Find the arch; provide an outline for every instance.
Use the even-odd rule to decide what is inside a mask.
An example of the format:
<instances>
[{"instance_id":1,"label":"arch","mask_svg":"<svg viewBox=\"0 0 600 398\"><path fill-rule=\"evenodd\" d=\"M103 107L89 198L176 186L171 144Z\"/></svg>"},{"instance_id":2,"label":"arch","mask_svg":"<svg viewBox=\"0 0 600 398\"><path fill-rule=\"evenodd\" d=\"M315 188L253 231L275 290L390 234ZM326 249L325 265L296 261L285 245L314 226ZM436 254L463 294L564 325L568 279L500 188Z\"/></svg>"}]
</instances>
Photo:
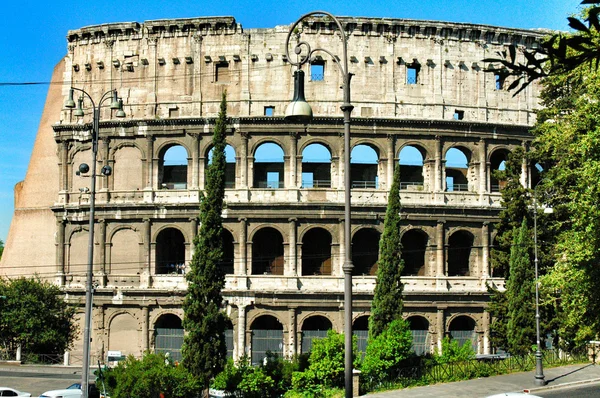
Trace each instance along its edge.
<instances>
[{"instance_id":1,"label":"arch","mask_svg":"<svg viewBox=\"0 0 600 398\"><path fill-rule=\"evenodd\" d=\"M411 229L403 234L401 239L402 249L402 257L404 261L404 269L402 275L409 276L425 276L426 272L426 254L429 237L425 232L419 229Z\"/></svg>"},{"instance_id":2,"label":"arch","mask_svg":"<svg viewBox=\"0 0 600 398\"><path fill-rule=\"evenodd\" d=\"M353 321L353 325L352 329L353 331L353 335L357 337L357 344L358 350L361 354L363 359L366 351L368 341L369 319L369 315L363 315L358 317Z\"/></svg>"},{"instance_id":3,"label":"arch","mask_svg":"<svg viewBox=\"0 0 600 398\"><path fill-rule=\"evenodd\" d=\"M352 239L352 258L354 266L354 275L376 275L377 271L377 265L379 249L379 242L381 234L379 231L373 228L362 228L355 233Z\"/></svg>"},{"instance_id":4,"label":"arch","mask_svg":"<svg viewBox=\"0 0 600 398\"><path fill-rule=\"evenodd\" d=\"M223 245L223 250L222 269L225 274L234 274L234 238L231 232L223 227L222 233Z\"/></svg>"},{"instance_id":5,"label":"arch","mask_svg":"<svg viewBox=\"0 0 600 398\"><path fill-rule=\"evenodd\" d=\"M473 248L474 242L474 234L464 230L459 230L450 235L448 242L448 276L470 276L471 272L471 265L473 261L474 252Z\"/></svg>"},{"instance_id":6,"label":"arch","mask_svg":"<svg viewBox=\"0 0 600 398\"><path fill-rule=\"evenodd\" d=\"M490 165L490 186L491 192L500 192L503 187L505 186L506 182L505 180L500 180L496 174L499 171L503 171L507 159L510 152L507 148L500 147L491 152L489 159Z\"/></svg>"},{"instance_id":7,"label":"arch","mask_svg":"<svg viewBox=\"0 0 600 398\"><path fill-rule=\"evenodd\" d=\"M113 163L112 167L113 185L113 190L138 190L144 187L143 179L144 173L142 157L142 153L138 147L132 143L122 143L119 147L115 149L112 155Z\"/></svg>"},{"instance_id":8,"label":"arch","mask_svg":"<svg viewBox=\"0 0 600 398\"><path fill-rule=\"evenodd\" d=\"M451 338L458 341L459 345L461 346L470 341L472 346L475 351L477 350L477 342L475 330L476 324L475 320L469 316L465 315L459 315L450 320L448 330Z\"/></svg>"},{"instance_id":9,"label":"arch","mask_svg":"<svg viewBox=\"0 0 600 398\"><path fill-rule=\"evenodd\" d=\"M423 168L424 164L425 152L421 147L413 145L406 145L399 151L399 160L401 180L400 189L414 189L414 187L423 189L424 181Z\"/></svg>"},{"instance_id":10,"label":"arch","mask_svg":"<svg viewBox=\"0 0 600 398\"><path fill-rule=\"evenodd\" d=\"M264 227L257 231L252 238L252 275L264 274L283 275L284 261L284 253L283 238L281 233L273 227Z\"/></svg>"},{"instance_id":11,"label":"arch","mask_svg":"<svg viewBox=\"0 0 600 398\"><path fill-rule=\"evenodd\" d=\"M234 147L228 144L227 143L224 150L225 154L225 188L235 188L236 170L236 153ZM208 150L206 158L206 163L205 167L208 168L208 166L212 164L212 159L214 148L212 144Z\"/></svg>"},{"instance_id":12,"label":"arch","mask_svg":"<svg viewBox=\"0 0 600 398\"><path fill-rule=\"evenodd\" d=\"M160 353L169 354L170 358L175 361L182 361L181 349L184 338L184 330L182 324L182 320L175 314L168 313L160 316L156 321L154 328L154 347L155 353Z\"/></svg>"},{"instance_id":13,"label":"arch","mask_svg":"<svg viewBox=\"0 0 600 398\"><path fill-rule=\"evenodd\" d=\"M331 188L331 152L328 147L320 143L311 143L304 148L302 152L302 188Z\"/></svg>"},{"instance_id":14,"label":"arch","mask_svg":"<svg viewBox=\"0 0 600 398\"><path fill-rule=\"evenodd\" d=\"M424 316L414 315L407 318L411 332L412 336L412 348L416 355L424 355L430 351L430 345L429 322Z\"/></svg>"},{"instance_id":15,"label":"arch","mask_svg":"<svg viewBox=\"0 0 600 398\"><path fill-rule=\"evenodd\" d=\"M119 275L136 274L141 266L138 264L140 243L140 236L136 231L129 227L121 227L113 232L112 236L110 238L111 245L110 250L110 259L109 270L106 270L112 275Z\"/></svg>"},{"instance_id":16,"label":"arch","mask_svg":"<svg viewBox=\"0 0 600 398\"><path fill-rule=\"evenodd\" d=\"M305 233L302 240L302 275L331 275L332 269L331 263L332 263L331 249L332 239L330 232L322 228L312 228Z\"/></svg>"},{"instance_id":17,"label":"arch","mask_svg":"<svg viewBox=\"0 0 600 398\"><path fill-rule=\"evenodd\" d=\"M261 315L253 321L250 328L252 333L251 344L252 352L251 357L251 361L253 365L261 364L266 355L267 351L283 356L283 326L276 317L269 315Z\"/></svg>"},{"instance_id":18,"label":"arch","mask_svg":"<svg viewBox=\"0 0 600 398\"><path fill-rule=\"evenodd\" d=\"M328 330L332 329L332 324L330 320L324 316L320 315L314 315L307 318L303 321L301 331L302 331L301 352L306 353L310 352L312 345L313 340L327 337Z\"/></svg>"},{"instance_id":19,"label":"arch","mask_svg":"<svg viewBox=\"0 0 600 398\"><path fill-rule=\"evenodd\" d=\"M155 274L181 274L185 273L185 239L181 231L176 228L169 227L161 230L156 237Z\"/></svg>"},{"instance_id":20,"label":"arch","mask_svg":"<svg viewBox=\"0 0 600 398\"><path fill-rule=\"evenodd\" d=\"M235 345L234 338L234 327L232 321L229 319L227 319L226 322L225 337L225 341L227 353L227 358L233 358L234 354Z\"/></svg>"},{"instance_id":21,"label":"arch","mask_svg":"<svg viewBox=\"0 0 600 398\"><path fill-rule=\"evenodd\" d=\"M460 147L453 147L448 149L445 156L446 186L446 191L450 192L457 191L468 191L468 168L469 166L471 153L468 149Z\"/></svg>"},{"instance_id":22,"label":"arch","mask_svg":"<svg viewBox=\"0 0 600 398\"><path fill-rule=\"evenodd\" d=\"M140 340L139 335L140 334L138 322L132 315L126 312L122 312L115 314L109 322L108 339L108 350L120 351L124 356L131 355L138 357L142 354L140 348L137 344Z\"/></svg>"},{"instance_id":23,"label":"arch","mask_svg":"<svg viewBox=\"0 0 600 398\"><path fill-rule=\"evenodd\" d=\"M378 174L379 152L377 147L369 143L355 145L352 149L351 154L351 180L352 188L378 188Z\"/></svg>"},{"instance_id":24,"label":"arch","mask_svg":"<svg viewBox=\"0 0 600 398\"><path fill-rule=\"evenodd\" d=\"M187 189L188 163L188 151L186 147L178 143L171 143L163 146L159 151L158 174L158 185L159 189Z\"/></svg>"},{"instance_id":25,"label":"arch","mask_svg":"<svg viewBox=\"0 0 600 398\"><path fill-rule=\"evenodd\" d=\"M535 188L537 184L541 181L542 177L542 173L543 174L545 170L543 166L539 163L535 162L531 162L530 167L531 173L530 184L531 188Z\"/></svg>"},{"instance_id":26,"label":"arch","mask_svg":"<svg viewBox=\"0 0 600 398\"><path fill-rule=\"evenodd\" d=\"M87 189L91 189L91 182L89 176L91 172L92 166L92 154L91 147L82 147L72 155L71 163L72 167L71 174L71 192L81 192ZM86 163L90 168L90 172L85 175L81 175L77 174L79 171L79 167L81 163Z\"/></svg>"},{"instance_id":27,"label":"arch","mask_svg":"<svg viewBox=\"0 0 600 398\"><path fill-rule=\"evenodd\" d=\"M284 159L284 152L281 146L273 142L268 141L262 143L256 147L254 154L254 176L253 187L258 188L270 188L275 189L284 187L285 164Z\"/></svg>"},{"instance_id":28,"label":"arch","mask_svg":"<svg viewBox=\"0 0 600 398\"><path fill-rule=\"evenodd\" d=\"M85 276L87 272L89 241L89 234L87 229L80 228L72 232L69 241L69 247L67 265L68 263L68 273L72 276ZM94 251L96 256L98 251ZM97 238L95 235L95 242Z\"/></svg>"}]
</instances>

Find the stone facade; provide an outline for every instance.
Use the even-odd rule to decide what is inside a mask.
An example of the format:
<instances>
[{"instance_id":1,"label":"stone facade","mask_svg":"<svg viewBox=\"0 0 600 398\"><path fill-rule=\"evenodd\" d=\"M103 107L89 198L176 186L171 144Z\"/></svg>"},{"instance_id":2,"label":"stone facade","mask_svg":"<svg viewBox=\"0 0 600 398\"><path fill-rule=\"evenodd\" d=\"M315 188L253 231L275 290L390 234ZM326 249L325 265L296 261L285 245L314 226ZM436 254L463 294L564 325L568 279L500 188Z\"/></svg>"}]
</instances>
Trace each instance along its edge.
<instances>
[{"instance_id":1,"label":"stone facade","mask_svg":"<svg viewBox=\"0 0 600 398\"><path fill-rule=\"evenodd\" d=\"M37 273L63 287L69 301L80 304L82 325L89 214L89 179L76 173L81 163L91 162L90 103L84 101L85 117L79 120L70 109L60 108L71 86L84 89L97 101L108 90L117 89L125 104L126 119L117 119L107 105L101 112L98 166L111 166L113 174L97 179L92 354L103 358L109 349L139 356L144 350L170 350L180 336L186 265L192 255L200 194L205 185L205 169L210 160L212 130L222 91L227 90L229 124L225 225L226 310L231 319L230 354L237 357L250 352L256 361L267 348L288 355L306 350L312 338L328 328L343 330L343 235L344 179L341 75L329 54L314 58L307 67L306 96L316 116L309 126L287 124L282 117L293 91L293 69L284 55L288 26L244 30L231 16L98 25L67 32L68 54L56 68L27 176L16 188L16 209L0 271L7 276ZM492 275L489 261L502 184L493 175L514 147L528 147L539 90L535 84L514 98L502 76L485 73L483 59L512 44L531 49L539 38L538 32L468 24L376 18L341 18L348 33L353 111L352 219L354 275L353 282L355 331L364 339L374 286L378 247L394 165L399 163L402 171L403 241L406 265L406 313L424 351L435 349L445 334L471 340L479 353L490 353L487 284L503 288L505 281ZM306 21L299 33L312 45L341 55L341 44L334 25L321 18ZM534 166L523 164L523 185L530 186L537 179ZM71 358L81 354L81 341L77 343ZM370 162L353 149L373 154ZM174 161L170 157L178 150L184 154ZM313 158L314 149L328 155Z\"/></svg>"}]
</instances>

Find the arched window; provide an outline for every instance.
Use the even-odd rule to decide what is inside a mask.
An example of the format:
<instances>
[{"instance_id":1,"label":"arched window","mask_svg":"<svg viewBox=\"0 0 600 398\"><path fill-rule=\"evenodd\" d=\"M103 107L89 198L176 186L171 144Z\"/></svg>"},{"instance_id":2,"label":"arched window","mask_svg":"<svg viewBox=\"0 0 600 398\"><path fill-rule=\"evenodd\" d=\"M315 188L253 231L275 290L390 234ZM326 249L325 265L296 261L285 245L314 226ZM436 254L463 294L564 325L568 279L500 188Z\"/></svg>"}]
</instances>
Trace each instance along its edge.
<instances>
[{"instance_id":1,"label":"arched window","mask_svg":"<svg viewBox=\"0 0 600 398\"><path fill-rule=\"evenodd\" d=\"M236 157L234 148L230 145L226 145L224 150L226 163L225 168L225 188L235 188L235 184L236 174L235 175L236 167ZM214 150L214 147L209 150L206 166L210 166L212 163L212 158Z\"/></svg>"},{"instance_id":2,"label":"arched window","mask_svg":"<svg viewBox=\"0 0 600 398\"><path fill-rule=\"evenodd\" d=\"M161 353L168 354L171 359L178 362L182 360L181 348L183 344L184 332L181 319L177 316L173 314L166 314L159 317L155 325L155 353Z\"/></svg>"},{"instance_id":3,"label":"arched window","mask_svg":"<svg viewBox=\"0 0 600 398\"><path fill-rule=\"evenodd\" d=\"M139 257L140 237L133 229L119 229L112 237L110 251L110 275L134 275L140 270L140 265L138 261Z\"/></svg>"},{"instance_id":4,"label":"arched window","mask_svg":"<svg viewBox=\"0 0 600 398\"><path fill-rule=\"evenodd\" d=\"M468 168L469 160L464 150L457 148L450 148L446 153L446 191L450 192L459 191L468 191Z\"/></svg>"},{"instance_id":5,"label":"arched window","mask_svg":"<svg viewBox=\"0 0 600 398\"><path fill-rule=\"evenodd\" d=\"M144 187L142 178L144 174L143 171L143 165L141 153L138 148L131 146L124 146L115 151L114 156L113 173L113 188L115 191L122 190L137 190Z\"/></svg>"},{"instance_id":6,"label":"arched window","mask_svg":"<svg viewBox=\"0 0 600 398\"><path fill-rule=\"evenodd\" d=\"M307 146L302 153L302 188L327 188L331 187L331 153L324 145L316 143Z\"/></svg>"},{"instance_id":7,"label":"arched window","mask_svg":"<svg viewBox=\"0 0 600 398\"><path fill-rule=\"evenodd\" d=\"M254 168L254 188L284 188L284 174L285 170L284 163L284 153L279 145L272 143L264 143L257 148L255 153Z\"/></svg>"},{"instance_id":8,"label":"arched window","mask_svg":"<svg viewBox=\"0 0 600 398\"><path fill-rule=\"evenodd\" d=\"M475 330L476 325L474 320L468 316L459 316L452 320L449 326L449 333L451 338L458 341L460 346L470 342L470 343L475 351L477 350L477 340Z\"/></svg>"},{"instance_id":9,"label":"arched window","mask_svg":"<svg viewBox=\"0 0 600 398\"><path fill-rule=\"evenodd\" d=\"M426 252L428 240L427 234L422 231L417 229L413 229L404 233L401 240L402 246L402 257L404 261L404 266L403 275L410 276L425 276Z\"/></svg>"},{"instance_id":10,"label":"arched window","mask_svg":"<svg viewBox=\"0 0 600 398\"><path fill-rule=\"evenodd\" d=\"M400 152L399 158L401 181L400 189L423 189L424 182L423 171L423 166L424 162L423 155L419 149L413 146L405 146Z\"/></svg>"},{"instance_id":11,"label":"arched window","mask_svg":"<svg viewBox=\"0 0 600 398\"><path fill-rule=\"evenodd\" d=\"M234 274L234 239L232 233L226 229L223 229L223 255L222 268L225 274Z\"/></svg>"},{"instance_id":12,"label":"arched window","mask_svg":"<svg viewBox=\"0 0 600 398\"><path fill-rule=\"evenodd\" d=\"M496 175L496 171L503 171L505 168L505 164L508 157L509 151L505 149L498 149L491 154L490 161L490 169L491 192L500 192L503 187L505 186L506 182L505 180L500 180Z\"/></svg>"},{"instance_id":13,"label":"arched window","mask_svg":"<svg viewBox=\"0 0 600 398\"><path fill-rule=\"evenodd\" d=\"M263 315L254 320L250 328L252 332L251 345L252 350L251 359L252 364L255 365L262 364L263 360L266 356L267 351L283 356L283 327L276 317L268 315Z\"/></svg>"},{"instance_id":14,"label":"arched window","mask_svg":"<svg viewBox=\"0 0 600 398\"><path fill-rule=\"evenodd\" d=\"M354 147L351 153L351 174L352 188L378 188L378 169L379 157L377 151L370 146L361 144Z\"/></svg>"},{"instance_id":15,"label":"arched window","mask_svg":"<svg viewBox=\"0 0 600 398\"><path fill-rule=\"evenodd\" d=\"M368 324L369 316L360 316L354 321L352 329L353 335L357 337L357 346L358 350L361 354L361 356L363 359L366 352L368 338L368 329L369 331Z\"/></svg>"},{"instance_id":16,"label":"arched window","mask_svg":"<svg viewBox=\"0 0 600 398\"><path fill-rule=\"evenodd\" d=\"M256 232L252 240L252 274L257 275L264 274L283 275L284 261L284 255L283 238L278 230L270 227L266 227Z\"/></svg>"},{"instance_id":17,"label":"arched window","mask_svg":"<svg viewBox=\"0 0 600 398\"><path fill-rule=\"evenodd\" d=\"M302 327L302 335L301 352L306 353L310 352L312 345L313 340L327 337L327 331L332 328L332 324L326 317L322 316L312 316L304 320Z\"/></svg>"},{"instance_id":18,"label":"arched window","mask_svg":"<svg viewBox=\"0 0 600 398\"><path fill-rule=\"evenodd\" d=\"M430 352L430 342L429 327L429 323L425 317L419 316L412 316L407 319L409 323L413 339L412 346L414 352L418 355L422 355L426 354Z\"/></svg>"},{"instance_id":19,"label":"arched window","mask_svg":"<svg viewBox=\"0 0 600 398\"><path fill-rule=\"evenodd\" d=\"M159 188L162 189L187 189L188 162L186 149L180 145L173 145L164 149L159 156L158 180Z\"/></svg>"},{"instance_id":20,"label":"arched window","mask_svg":"<svg viewBox=\"0 0 600 398\"><path fill-rule=\"evenodd\" d=\"M449 236L448 253L448 276L470 276L471 264L473 260L471 257L474 252L473 247L474 241L474 237L470 232L464 231L458 231Z\"/></svg>"},{"instance_id":21,"label":"arched window","mask_svg":"<svg viewBox=\"0 0 600 398\"><path fill-rule=\"evenodd\" d=\"M156 274L185 274L185 240L183 234L177 228L166 228L159 233L156 239Z\"/></svg>"},{"instance_id":22,"label":"arched window","mask_svg":"<svg viewBox=\"0 0 600 398\"><path fill-rule=\"evenodd\" d=\"M352 239L352 257L354 268L354 275L376 275L377 271L377 265L379 248L380 232L372 228L363 228L356 232Z\"/></svg>"},{"instance_id":23,"label":"arched window","mask_svg":"<svg viewBox=\"0 0 600 398\"><path fill-rule=\"evenodd\" d=\"M302 275L308 276L313 275L331 275L331 248L332 238L330 233L326 230L322 228L312 228L311 230L307 231L303 238L302 245Z\"/></svg>"}]
</instances>

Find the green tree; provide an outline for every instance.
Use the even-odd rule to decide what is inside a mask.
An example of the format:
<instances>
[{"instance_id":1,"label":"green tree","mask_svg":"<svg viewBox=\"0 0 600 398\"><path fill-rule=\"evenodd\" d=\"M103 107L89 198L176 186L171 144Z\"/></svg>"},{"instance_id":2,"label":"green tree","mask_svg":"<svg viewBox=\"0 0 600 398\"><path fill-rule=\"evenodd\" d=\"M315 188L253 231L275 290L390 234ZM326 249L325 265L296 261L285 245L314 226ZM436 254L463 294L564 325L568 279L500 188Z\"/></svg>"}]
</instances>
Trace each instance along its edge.
<instances>
[{"instance_id":1,"label":"green tree","mask_svg":"<svg viewBox=\"0 0 600 398\"><path fill-rule=\"evenodd\" d=\"M0 242L0 258L1 260L4 248L4 243L1 239Z\"/></svg>"},{"instance_id":2,"label":"green tree","mask_svg":"<svg viewBox=\"0 0 600 398\"><path fill-rule=\"evenodd\" d=\"M381 381L392 374L395 370L399 369L405 360L409 358L412 350L412 334L408 322L403 319L396 319L389 324L378 336L370 340L361 368L363 374L360 376Z\"/></svg>"},{"instance_id":3,"label":"green tree","mask_svg":"<svg viewBox=\"0 0 600 398\"><path fill-rule=\"evenodd\" d=\"M507 329L507 336L509 352L514 355L524 355L531 352L531 348L536 340L535 322L534 271L529 252L530 232L524 219L518 232L514 234L513 244L510 257L510 274L506 288L508 316Z\"/></svg>"},{"instance_id":4,"label":"green tree","mask_svg":"<svg viewBox=\"0 0 600 398\"><path fill-rule=\"evenodd\" d=\"M401 280L401 275L404 268L404 262L402 258L402 248L400 232L400 213L401 209L400 196L400 168L397 164L390 190L384 225L384 231L380 240L377 280L369 320L369 339L374 339L393 321L402 318L403 308L403 284Z\"/></svg>"},{"instance_id":5,"label":"green tree","mask_svg":"<svg viewBox=\"0 0 600 398\"><path fill-rule=\"evenodd\" d=\"M442 339L442 354L435 357L436 362L441 364L448 363L467 361L474 359L476 354L469 340L465 341L461 346L458 341L459 340L452 339L447 336Z\"/></svg>"},{"instance_id":6,"label":"green tree","mask_svg":"<svg viewBox=\"0 0 600 398\"><path fill-rule=\"evenodd\" d=\"M18 278L20 279L6 280L0 279L0 296L4 296L0 301L0 347L12 351L16 350L19 345L25 353L36 354L61 354L71 347L77 332L77 328L74 322L75 308L65 302L64 295L58 287L47 282L42 281L38 278Z\"/></svg>"},{"instance_id":7,"label":"green tree","mask_svg":"<svg viewBox=\"0 0 600 398\"><path fill-rule=\"evenodd\" d=\"M188 292L183 303L184 315L183 325L186 333L182 350L183 364L193 375L201 380L203 388L208 388L210 379L223 370L226 359L225 331L227 324L227 317L221 310L223 299L221 292L225 283L225 276L221 266L223 258L223 236L222 215L225 185L225 139L227 116L226 107L227 105L225 91L222 96L219 113L214 130L212 161L207 170L207 178L206 195L201 197L200 212L200 230L194 241L195 249L186 278L188 283Z\"/></svg>"},{"instance_id":8,"label":"green tree","mask_svg":"<svg viewBox=\"0 0 600 398\"><path fill-rule=\"evenodd\" d=\"M197 398L199 388L198 381L182 366L176 366L162 354L145 353L141 361L130 355L125 361L120 362L117 367L103 371L107 391L112 398L128 398L132 397L145 398L159 398L162 392L164 397L175 398Z\"/></svg>"}]
</instances>

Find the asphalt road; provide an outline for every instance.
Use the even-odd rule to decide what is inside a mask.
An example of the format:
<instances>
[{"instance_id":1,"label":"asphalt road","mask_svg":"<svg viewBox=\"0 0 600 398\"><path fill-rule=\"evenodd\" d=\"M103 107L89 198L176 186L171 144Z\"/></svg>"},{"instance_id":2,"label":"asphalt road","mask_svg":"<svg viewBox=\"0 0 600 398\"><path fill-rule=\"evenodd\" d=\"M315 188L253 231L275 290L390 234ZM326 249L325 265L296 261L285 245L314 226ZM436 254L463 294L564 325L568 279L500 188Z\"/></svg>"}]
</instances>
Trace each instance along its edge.
<instances>
[{"instance_id":1,"label":"asphalt road","mask_svg":"<svg viewBox=\"0 0 600 398\"><path fill-rule=\"evenodd\" d=\"M10 387L22 391L32 393L32 396L36 397L49 390L62 389L67 387L72 384L81 380L81 376L75 373L71 374L47 373L29 373L0 370L0 386Z\"/></svg>"},{"instance_id":2,"label":"asphalt road","mask_svg":"<svg viewBox=\"0 0 600 398\"><path fill-rule=\"evenodd\" d=\"M583 384L574 386L570 388L559 388L553 389L543 392L534 393L534 395L540 396L544 398L565 397L572 398L600 398L600 383L595 383L593 384Z\"/></svg>"}]
</instances>

